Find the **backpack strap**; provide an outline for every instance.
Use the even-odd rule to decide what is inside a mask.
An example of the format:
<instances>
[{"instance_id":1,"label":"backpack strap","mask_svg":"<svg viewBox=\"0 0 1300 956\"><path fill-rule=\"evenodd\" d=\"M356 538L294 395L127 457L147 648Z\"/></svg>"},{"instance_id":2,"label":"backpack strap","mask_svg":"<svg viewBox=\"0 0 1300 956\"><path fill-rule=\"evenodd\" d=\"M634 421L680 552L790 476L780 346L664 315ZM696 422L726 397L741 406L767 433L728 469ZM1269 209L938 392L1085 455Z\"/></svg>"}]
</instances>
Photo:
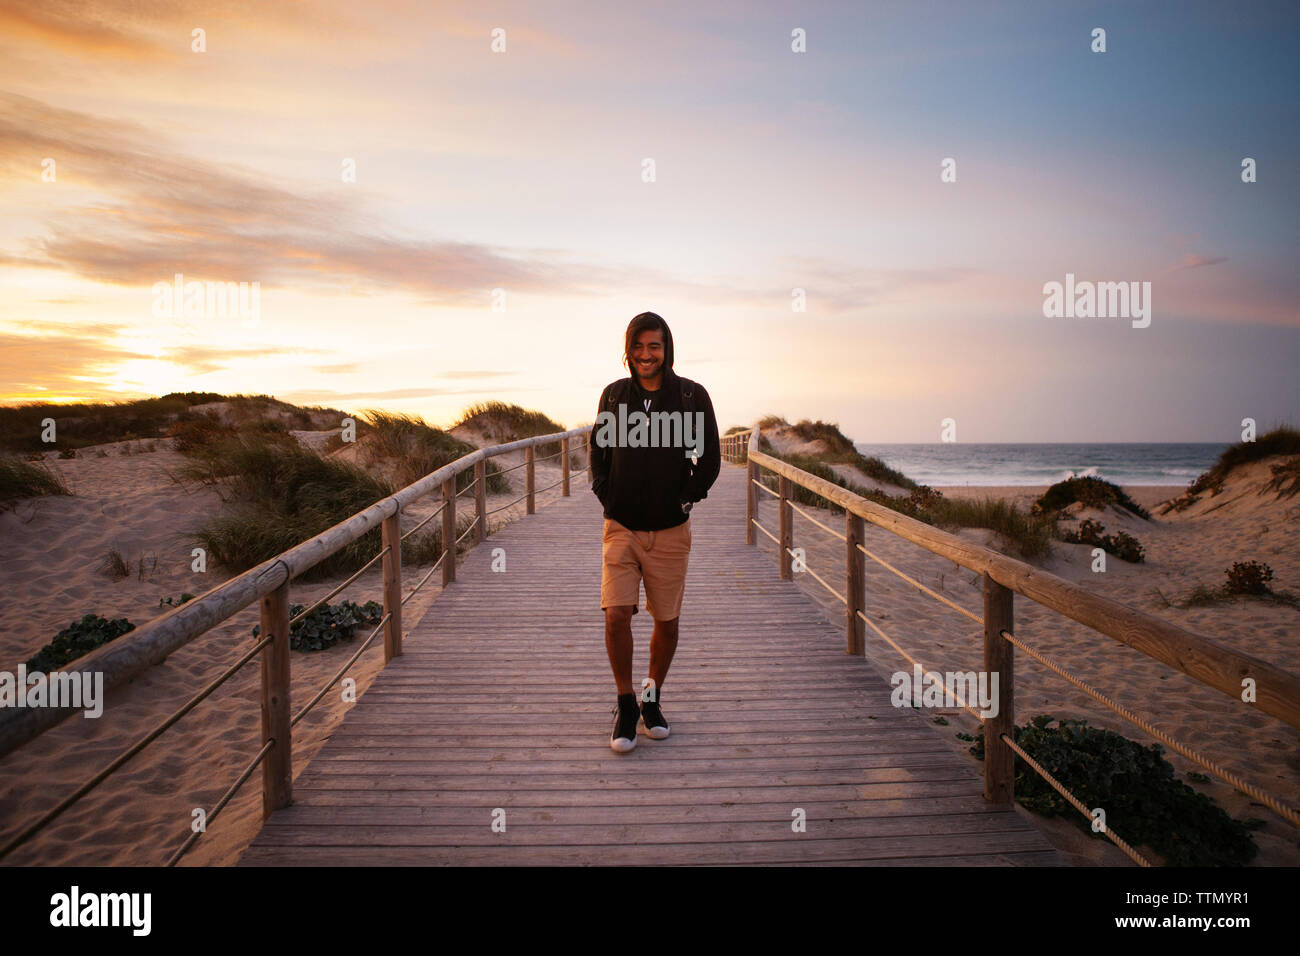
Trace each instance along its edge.
<instances>
[{"instance_id":1,"label":"backpack strap","mask_svg":"<svg viewBox=\"0 0 1300 956\"><path fill-rule=\"evenodd\" d=\"M682 410L684 416L692 416L687 420L694 421L693 417L696 411L696 404L694 395L696 383L684 377L678 375L681 386ZM688 480L693 475L696 462L692 461L687 471Z\"/></svg>"},{"instance_id":2,"label":"backpack strap","mask_svg":"<svg viewBox=\"0 0 1300 956\"><path fill-rule=\"evenodd\" d=\"M678 376L681 387L682 409L684 414L693 414L696 409L694 394L695 383L684 377Z\"/></svg>"},{"instance_id":3,"label":"backpack strap","mask_svg":"<svg viewBox=\"0 0 1300 956\"><path fill-rule=\"evenodd\" d=\"M630 378L626 378L616 381L607 393L606 404L607 408L612 412L616 410L617 406L620 401L626 401L627 387L630 383Z\"/></svg>"}]
</instances>

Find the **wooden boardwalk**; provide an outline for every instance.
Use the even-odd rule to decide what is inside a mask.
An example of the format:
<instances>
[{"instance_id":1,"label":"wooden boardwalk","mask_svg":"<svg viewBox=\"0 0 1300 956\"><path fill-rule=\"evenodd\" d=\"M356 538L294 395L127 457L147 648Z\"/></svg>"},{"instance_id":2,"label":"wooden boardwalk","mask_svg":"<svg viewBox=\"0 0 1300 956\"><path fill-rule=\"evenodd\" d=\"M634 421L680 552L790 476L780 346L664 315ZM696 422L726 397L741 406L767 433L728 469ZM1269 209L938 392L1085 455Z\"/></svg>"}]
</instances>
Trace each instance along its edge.
<instances>
[{"instance_id":1,"label":"wooden boardwalk","mask_svg":"<svg viewBox=\"0 0 1300 956\"><path fill-rule=\"evenodd\" d=\"M601 511L585 480L575 482L573 494L513 523L468 554L453 583L405 639L404 653L381 672L294 785L294 805L273 813L239 865L874 864L909 865L1042 865L1062 862L1045 838L1013 810L986 804L979 768L944 742L927 714L890 706L890 686L865 659L845 655L843 633L825 622L812 602L793 583L780 580L770 558L744 543L745 469L726 464L709 497L693 514L693 550L681 619L681 639L662 696L673 736L661 742L640 736L635 751L620 756L609 749L615 691L605 652L599 603ZM651 623L643 605L633 619L636 684L645 674ZM806 833L791 828L796 807L806 812ZM489 570L497 548L505 552L505 573ZM504 833L492 826L497 810L504 811Z\"/></svg>"}]
</instances>

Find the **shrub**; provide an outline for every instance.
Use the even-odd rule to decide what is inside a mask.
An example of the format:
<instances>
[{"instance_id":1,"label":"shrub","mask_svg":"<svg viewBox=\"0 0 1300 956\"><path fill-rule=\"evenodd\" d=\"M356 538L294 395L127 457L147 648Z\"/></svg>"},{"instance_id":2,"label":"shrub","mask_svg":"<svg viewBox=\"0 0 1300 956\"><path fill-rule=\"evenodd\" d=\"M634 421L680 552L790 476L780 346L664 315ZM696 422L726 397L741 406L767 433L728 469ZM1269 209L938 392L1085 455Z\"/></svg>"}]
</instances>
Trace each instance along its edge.
<instances>
[{"instance_id":1,"label":"shrub","mask_svg":"<svg viewBox=\"0 0 1300 956\"><path fill-rule=\"evenodd\" d=\"M1235 562L1232 567L1225 572L1228 580L1224 590L1229 594L1266 594L1269 590L1267 584L1273 577L1273 572L1270 566L1252 560L1248 562Z\"/></svg>"},{"instance_id":2,"label":"shrub","mask_svg":"<svg viewBox=\"0 0 1300 956\"><path fill-rule=\"evenodd\" d=\"M126 618L111 620L89 613L79 621L74 622L59 632L54 639L26 662L27 669L47 673L69 663L89 653L99 647L134 629L134 625Z\"/></svg>"},{"instance_id":3,"label":"shrub","mask_svg":"<svg viewBox=\"0 0 1300 956\"><path fill-rule=\"evenodd\" d=\"M353 640L357 629L363 627L375 627L383 617L383 608L378 602L371 600L362 605L345 600L336 605L324 603L294 623L290 630L290 646L292 650L307 651L323 650L343 640ZM296 604L289 609L291 619L305 609L306 605ZM260 635L260 624L253 627L252 634L255 639Z\"/></svg>"},{"instance_id":4,"label":"shrub","mask_svg":"<svg viewBox=\"0 0 1300 956\"><path fill-rule=\"evenodd\" d=\"M1090 476L1073 476L1049 487L1030 509L1033 515L1054 516L1071 504L1078 502L1089 508L1102 509L1108 504L1123 508L1144 519L1150 519L1150 513L1135 502L1119 487L1101 478Z\"/></svg>"},{"instance_id":5,"label":"shrub","mask_svg":"<svg viewBox=\"0 0 1300 956\"><path fill-rule=\"evenodd\" d=\"M1144 559L1144 549L1138 540L1121 529L1115 536L1102 534L1104 527L1101 523L1092 519L1083 519L1076 531L1067 531L1061 535L1062 540L1071 543L1081 543L1100 547L1107 552L1131 563L1141 563Z\"/></svg>"},{"instance_id":6,"label":"shrub","mask_svg":"<svg viewBox=\"0 0 1300 956\"><path fill-rule=\"evenodd\" d=\"M339 461L324 459L293 441L247 434L219 445L210 456L183 469L184 476L228 487L235 498L232 508L187 536L232 571L244 571L318 534L393 493L390 485L357 467ZM376 528L301 575L306 581L356 570L379 550L380 529Z\"/></svg>"},{"instance_id":7,"label":"shrub","mask_svg":"<svg viewBox=\"0 0 1300 956\"><path fill-rule=\"evenodd\" d=\"M1259 821L1239 822L1228 816L1213 800L1175 779L1173 766L1163 758L1161 745L1145 747L1117 733L1089 726L1086 721L1058 720L1050 715L1037 715L1022 727L1012 727L1011 738L1087 807L1105 809L1107 825L1130 844L1151 846L1171 866L1239 866L1251 862L1258 850L1249 831L1262 825ZM1016 754L1014 785L1016 800L1025 807L1046 816L1064 815L1091 836L1105 838L1041 777ZM969 750L979 759L984 759L983 732L975 736L959 735L962 739L977 741Z\"/></svg>"}]
</instances>

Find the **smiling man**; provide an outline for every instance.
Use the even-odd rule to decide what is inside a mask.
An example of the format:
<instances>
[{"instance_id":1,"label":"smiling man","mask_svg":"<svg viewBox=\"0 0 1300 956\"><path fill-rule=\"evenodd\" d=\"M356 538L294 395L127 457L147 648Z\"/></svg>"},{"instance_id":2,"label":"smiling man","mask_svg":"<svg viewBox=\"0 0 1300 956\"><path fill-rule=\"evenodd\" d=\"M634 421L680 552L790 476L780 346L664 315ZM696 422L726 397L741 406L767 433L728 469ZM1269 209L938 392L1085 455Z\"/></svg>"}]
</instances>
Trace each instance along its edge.
<instances>
[{"instance_id":1,"label":"smiling man","mask_svg":"<svg viewBox=\"0 0 1300 956\"><path fill-rule=\"evenodd\" d=\"M661 708L662 687L679 640L678 624L691 545L690 509L705 496L719 474L721 460L718 426L710 398L702 386L673 372L673 338L665 320L653 312L637 315L626 329L623 361L632 374L607 386L601 394L597 420L647 418L656 439L655 422L668 423L662 434L669 440L639 441L620 434L617 440L608 440L613 429L594 429L591 447L591 486L604 508L601 605L605 613L606 647L619 695L610 747L621 754L635 748L638 725L653 740L669 737L669 727ZM650 648L649 676L643 681L640 706L632 682L632 615L636 614L642 580L646 591L646 609L655 621Z\"/></svg>"}]
</instances>

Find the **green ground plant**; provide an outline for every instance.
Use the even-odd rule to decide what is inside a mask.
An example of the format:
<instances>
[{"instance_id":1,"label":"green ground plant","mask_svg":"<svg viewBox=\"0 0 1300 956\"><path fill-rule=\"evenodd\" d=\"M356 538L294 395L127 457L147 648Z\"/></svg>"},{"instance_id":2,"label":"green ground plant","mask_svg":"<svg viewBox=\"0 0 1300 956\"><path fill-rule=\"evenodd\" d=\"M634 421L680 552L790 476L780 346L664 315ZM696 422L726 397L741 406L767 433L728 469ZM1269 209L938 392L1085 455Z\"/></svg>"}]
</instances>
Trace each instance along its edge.
<instances>
[{"instance_id":1,"label":"green ground plant","mask_svg":"<svg viewBox=\"0 0 1300 956\"><path fill-rule=\"evenodd\" d=\"M1132 846L1148 845L1163 857L1166 866L1243 866L1257 855L1257 848L1250 831L1264 825L1260 820L1236 821L1213 801L1175 778L1173 766L1164 758L1159 744L1146 747L1115 732L1089 726L1087 722L1037 715L1022 726L1012 727L1011 738L1089 808L1103 808L1107 825ZM1017 803L1046 816L1064 816L1094 838L1104 839L1079 812L1017 755L1015 759L1014 789ZM959 739L976 742L969 750L979 759L985 759L983 732L976 735L958 734Z\"/></svg>"},{"instance_id":2,"label":"green ground plant","mask_svg":"<svg viewBox=\"0 0 1300 956\"><path fill-rule=\"evenodd\" d=\"M124 618L112 620L89 613L62 630L36 654L25 662L29 670L45 673L61 668L107 643L134 629L134 624Z\"/></svg>"},{"instance_id":3,"label":"green ground plant","mask_svg":"<svg viewBox=\"0 0 1300 956\"><path fill-rule=\"evenodd\" d=\"M354 639L359 628L375 628L383 617L382 605L372 600L360 605L346 599L335 605L327 603L321 605L291 625L290 630L290 649L298 651L318 651L326 649L342 641L350 641ZM295 604L290 609L290 619L303 611L307 605ZM260 624L252 627L252 634L255 640L260 634Z\"/></svg>"}]
</instances>

